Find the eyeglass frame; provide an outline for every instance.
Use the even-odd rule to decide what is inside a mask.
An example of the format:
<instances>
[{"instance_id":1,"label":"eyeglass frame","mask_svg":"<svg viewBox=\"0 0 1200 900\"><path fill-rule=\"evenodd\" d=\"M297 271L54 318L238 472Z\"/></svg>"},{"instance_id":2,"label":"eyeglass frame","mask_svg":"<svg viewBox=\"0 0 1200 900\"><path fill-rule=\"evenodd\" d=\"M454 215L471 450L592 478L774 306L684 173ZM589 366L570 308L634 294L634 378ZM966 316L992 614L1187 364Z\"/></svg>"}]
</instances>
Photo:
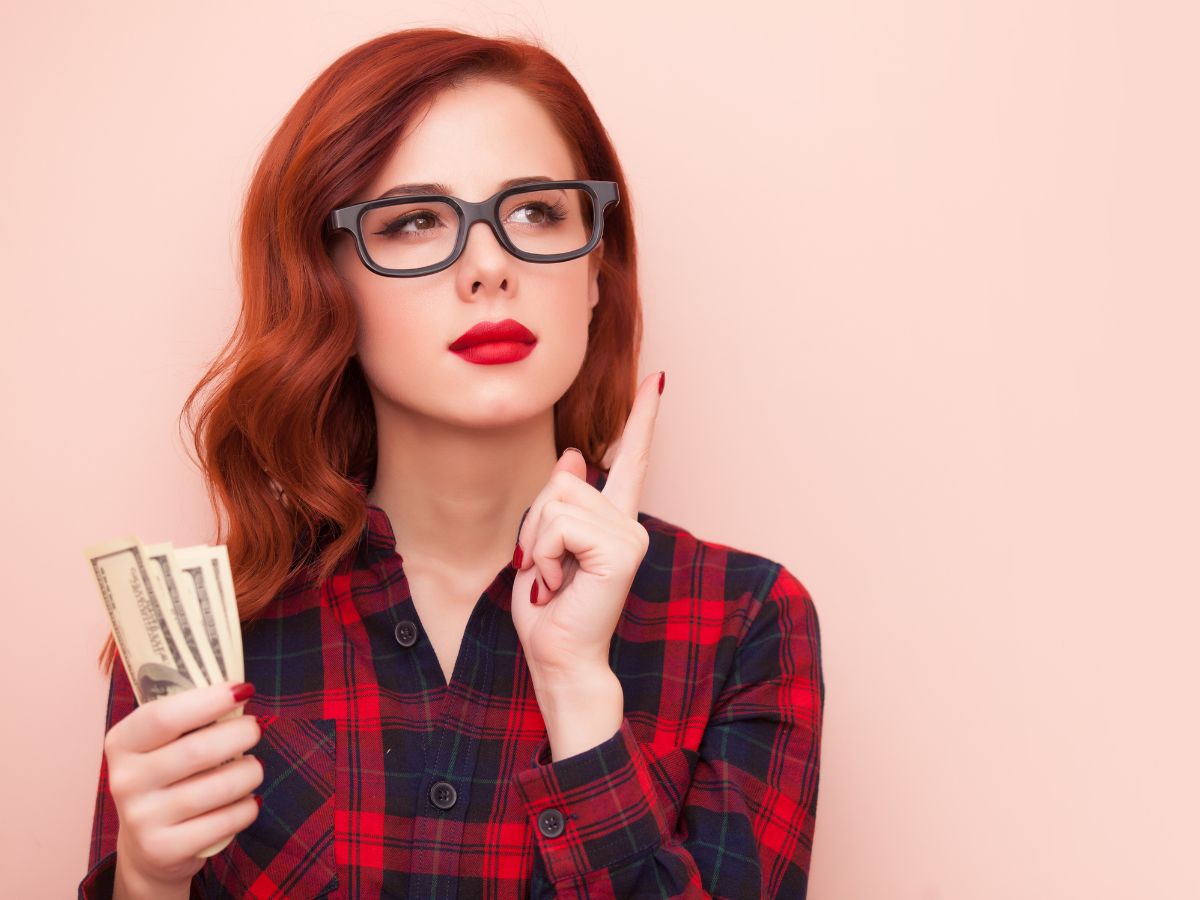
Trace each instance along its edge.
<instances>
[{"instance_id":1,"label":"eyeglass frame","mask_svg":"<svg viewBox=\"0 0 1200 900\"><path fill-rule=\"evenodd\" d=\"M604 219L610 206L619 205L620 199L617 183L613 181L583 180L561 180L530 183L507 188L482 201L473 202L449 195L430 194L382 198L340 207L330 213L327 224L332 232L347 230L353 235L360 260L370 270L384 277L415 277L434 273L452 266L463 253L470 228L479 221L487 223L495 237L508 253L524 261L542 263L562 262L584 256L595 248L603 236ZM454 248L449 256L440 263L409 269L388 269L375 263L366 250L361 228L362 219L369 210L394 205L437 201L450 205L458 213L459 227ZM499 203L508 196L553 188L582 188L591 196L593 210L592 237L582 249L558 254L533 254L520 250L509 240L498 218Z\"/></svg>"}]
</instances>

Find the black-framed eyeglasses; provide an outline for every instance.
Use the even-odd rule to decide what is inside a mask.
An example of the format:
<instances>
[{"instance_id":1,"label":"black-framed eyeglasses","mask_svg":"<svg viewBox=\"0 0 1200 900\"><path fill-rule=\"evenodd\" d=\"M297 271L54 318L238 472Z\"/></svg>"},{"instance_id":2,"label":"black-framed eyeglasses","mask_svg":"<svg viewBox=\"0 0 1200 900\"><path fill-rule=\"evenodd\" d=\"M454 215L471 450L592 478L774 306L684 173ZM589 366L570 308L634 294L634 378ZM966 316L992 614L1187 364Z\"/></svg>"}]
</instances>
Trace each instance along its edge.
<instances>
[{"instance_id":1,"label":"black-framed eyeglasses","mask_svg":"<svg viewBox=\"0 0 1200 900\"><path fill-rule=\"evenodd\" d=\"M452 265L463 252L470 227L478 221L486 222L501 245L512 255L528 262L551 263L574 259L592 251L603 236L604 219L609 207L620 203L616 181L565 180L537 182L504 189L484 201L472 202L448 195L426 195L391 197L340 207L331 213L328 222L331 231L346 230L353 234L361 261L369 270L387 277L411 277L434 273Z\"/></svg>"}]
</instances>

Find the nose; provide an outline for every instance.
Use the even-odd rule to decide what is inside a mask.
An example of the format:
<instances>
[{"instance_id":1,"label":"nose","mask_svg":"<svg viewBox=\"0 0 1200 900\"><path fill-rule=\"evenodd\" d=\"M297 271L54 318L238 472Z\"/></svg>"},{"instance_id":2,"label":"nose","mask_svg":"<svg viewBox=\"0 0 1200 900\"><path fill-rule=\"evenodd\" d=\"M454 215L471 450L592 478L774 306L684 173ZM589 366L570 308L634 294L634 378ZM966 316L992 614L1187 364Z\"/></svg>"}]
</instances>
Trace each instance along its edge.
<instances>
[{"instance_id":1,"label":"nose","mask_svg":"<svg viewBox=\"0 0 1200 900\"><path fill-rule=\"evenodd\" d=\"M494 231L490 222L484 220L480 220L473 223L468 227L464 245L464 253L469 247L473 234L476 245L482 240L492 248L503 252L504 248ZM480 238L479 234L481 230L487 238Z\"/></svg>"},{"instance_id":2,"label":"nose","mask_svg":"<svg viewBox=\"0 0 1200 900\"><path fill-rule=\"evenodd\" d=\"M491 222L481 220L472 223L468 228L461 254L455 266L459 269L460 289L473 297L486 285L500 291L507 291L512 287L510 264L510 255L493 230Z\"/></svg>"},{"instance_id":3,"label":"nose","mask_svg":"<svg viewBox=\"0 0 1200 900\"><path fill-rule=\"evenodd\" d=\"M472 223L468 228L459 262L465 257L467 264L473 268L480 268L494 274L501 274L513 259L493 229L492 224L485 220L479 220Z\"/></svg>"}]
</instances>

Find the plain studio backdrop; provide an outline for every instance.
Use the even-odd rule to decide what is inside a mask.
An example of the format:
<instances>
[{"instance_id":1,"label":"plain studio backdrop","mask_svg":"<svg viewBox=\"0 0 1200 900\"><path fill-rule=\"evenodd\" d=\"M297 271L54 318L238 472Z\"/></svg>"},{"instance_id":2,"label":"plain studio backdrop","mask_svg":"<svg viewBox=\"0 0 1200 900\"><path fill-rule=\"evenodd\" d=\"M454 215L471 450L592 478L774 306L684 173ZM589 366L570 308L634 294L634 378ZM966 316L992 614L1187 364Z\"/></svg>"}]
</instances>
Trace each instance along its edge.
<instances>
[{"instance_id":1,"label":"plain studio backdrop","mask_svg":"<svg viewBox=\"0 0 1200 900\"><path fill-rule=\"evenodd\" d=\"M236 220L254 162L282 116L318 72L349 48L389 30L431 25L537 36L575 73L599 110L626 168L640 240L646 331L641 372L668 371L643 509L712 539L785 563L810 590L819 612L827 693L811 897L820 900L1006 900L1010 898L1192 898L1200 896L1197 690L1200 324L1197 6L1188 2L869 0L840 3L327 2L30 4L6 0L0 19L3 108L2 321L5 619L0 634L6 700L0 862L7 897L70 897L84 871L108 689L95 664L108 625L82 549L125 533L187 545L213 538L204 487L175 428L181 404L236 319Z\"/></svg>"}]
</instances>

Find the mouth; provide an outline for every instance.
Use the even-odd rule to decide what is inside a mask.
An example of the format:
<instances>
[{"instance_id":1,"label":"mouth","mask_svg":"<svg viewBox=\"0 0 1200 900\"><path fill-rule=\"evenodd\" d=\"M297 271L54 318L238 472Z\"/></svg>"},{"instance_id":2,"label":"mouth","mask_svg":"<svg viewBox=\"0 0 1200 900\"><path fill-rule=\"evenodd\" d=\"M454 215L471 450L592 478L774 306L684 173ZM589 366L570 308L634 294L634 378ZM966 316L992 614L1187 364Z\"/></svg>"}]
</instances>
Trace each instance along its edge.
<instances>
[{"instance_id":1,"label":"mouth","mask_svg":"<svg viewBox=\"0 0 1200 900\"><path fill-rule=\"evenodd\" d=\"M536 342L498 341L489 341L452 351L463 360L472 363L484 365L495 365L516 362L530 355L533 351Z\"/></svg>"},{"instance_id":2,"label":"mouth","mask_svg":"<svg viewBox=\"0 0 1200 900\"><path fill-rule=\"evenodd\" d=\"M532 345L537 339L535 335L519 322L511 318L495 322L482 322L477 324L455 340L448 349L456 352L483 345L496 343L503 344L517 344Z\"/></svg>"}]
</instances>

